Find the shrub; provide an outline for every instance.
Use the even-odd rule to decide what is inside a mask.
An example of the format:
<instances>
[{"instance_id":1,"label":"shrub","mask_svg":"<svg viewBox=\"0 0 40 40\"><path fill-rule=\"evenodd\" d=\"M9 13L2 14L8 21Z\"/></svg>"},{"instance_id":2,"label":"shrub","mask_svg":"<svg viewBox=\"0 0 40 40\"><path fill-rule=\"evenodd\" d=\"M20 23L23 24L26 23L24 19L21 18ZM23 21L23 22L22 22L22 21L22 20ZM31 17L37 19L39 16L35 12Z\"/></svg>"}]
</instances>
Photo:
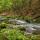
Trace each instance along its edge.
<instances>
[{"instance_id":1,"label":"shrub","mask_svg":"<svg viewBox=\"0 0 40 40\"><path fill-rule=\"evenodd\" d=\"M0 40L40 40L40 35L27 35L25 36L23 32L18 29L10 29L12 30L8 29L4 29L0 31Z\"/></svg>"},{"instance_id":2,"label":"shrub","mask_svg":"<svg viewBox=\"0 0 40 40\"><path fill-rule=\"evenodd\" d=\"M26 36L24 36L24 35L20 30L14 29L9 30L11 29L5 29L1 30L0 36L1 34L0 39L1 40L1 39L6 40L27 40Z\"/></svg>"},{"instance_id":3,"label":"shrub","mask_svg":"<svg viewBox=\"0 0 40 40\"><path fill-rule=\"evenodd\" d=\"M0 0L0 11L8 9L12 8L11 7L13 2L11 1L13 0Z\"/></svg>"}]
</instances>

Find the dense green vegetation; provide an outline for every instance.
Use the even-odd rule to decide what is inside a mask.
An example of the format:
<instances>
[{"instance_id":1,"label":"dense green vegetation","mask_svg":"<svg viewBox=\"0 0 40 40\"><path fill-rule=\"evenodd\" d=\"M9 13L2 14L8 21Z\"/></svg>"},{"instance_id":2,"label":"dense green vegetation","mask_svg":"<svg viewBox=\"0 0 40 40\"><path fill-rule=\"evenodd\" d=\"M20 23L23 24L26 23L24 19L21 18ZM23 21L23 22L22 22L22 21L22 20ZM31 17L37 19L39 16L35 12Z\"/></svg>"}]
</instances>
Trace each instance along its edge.
<instances>
[{"instance_id":1,"label":"dense green vegetation","mask_svg":"<svg viewBox=\"0 0 40 40\"><path fill-rule=\"evenodd\" d=\"M25 5L27 4L23 4L26 2L26 0L25 1L23 0L5 0L7 1L3 0L0 0L0 11L5 10L7 10L13 7L13 9L17 9L21 8ZM27 1L27 2L28 2L29 1Z\"/></svg>"},{"instance_id":2,"label":"dense green vegetation","mask_svg":"<svg viewBox=\"0 0 40 40\"><path fill-rule=\"evenodd\" d=\"M12 11L13 15L12 16L0 16L0 40L40 40L40 34L36 35L36 33L30 34L29 36L28 34L25 34L25 28L21 28L20 26L19 28L13 28L13 26L15 27L16 26L16 23L14 21L13 24L12 24L7 20L11 18L13 19L25 20L25 21L28 21L29 23L40 23L40 0L36 1L36 0L34 1L34 0L0 0L0 15L1 13L7 13L7 10L10 15L10 11ZM1 20L1 17L3 18L3 20ZM10 27L11 25L12 27ZM15 14L15 15L14 15ZM13 26L12 26L13 25ZM15 25L15 26L14 25Z\"/></svg>"},{"instance_id":3,"label":"dense green vegetation","mask_svg":"<svg viewBox=\"0 0 40 40\"><path fill-rule=\"evenodd\" d=\"M12 30L8 29L4 29L0 31L0 40L40 40L40 35L35 36L37 35L33 35L29 36L31 35L27 36L29 35L25 36L24 33L17 29L10 29Z\"/></svg>"},{"instance_id":4,"label":"dense green vegetation","mask_svg":"<svg viewBox=\"0 0 40 40\"><path fill-rule=\"evenodd\" d=\"M10 29L12 30L8 29L3 29L0 34L0 36L1 34L0 39L4 38L2 39L7 40L27 40L27 38L23 35L21 31L16 29ZM7 34L7 35L6 36L6 34ZM1 37L2 36L4 37Z\"/></svg>"},{"instance_id":5,"label":"dense green vegetation","mask_svg":"<svg viewBox=\"0 0 40 40\"><path fill-rule=\"evenodd\" d=\"M5 0L7 1L3 0L0 0L0 13L3 9L3 12L5 10L9 10L12 6L13 3L12 0Z\"/></svg>"}]
</instances>

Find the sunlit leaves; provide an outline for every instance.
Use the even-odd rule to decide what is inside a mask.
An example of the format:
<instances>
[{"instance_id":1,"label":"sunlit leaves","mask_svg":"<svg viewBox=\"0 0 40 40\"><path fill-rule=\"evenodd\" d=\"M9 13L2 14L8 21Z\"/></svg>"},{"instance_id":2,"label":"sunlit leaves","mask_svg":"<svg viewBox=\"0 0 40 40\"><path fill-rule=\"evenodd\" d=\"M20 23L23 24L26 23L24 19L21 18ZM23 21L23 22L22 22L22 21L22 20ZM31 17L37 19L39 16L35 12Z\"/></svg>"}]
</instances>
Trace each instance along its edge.
<instances>
[{"instance_id":1,"label":"sunlit leaves","mask_svg":"<svg viewBox=\"0 0 40 40\"><path fill-rule=\"evenodd\" d=\"M10 29L12 30L8 29L3 29L1 32L1 36L2 36L4 37L0 37L1 40L1 38L6 40L7 40L7 39L10 40L27 40L26 37L27 36L24 36L20 30L16 29ZM8 38L6 39L4 38Z\"/></svg>"},{"instance_id":2,"label":"sunlit leaves","mask_svg":"<svg viewBox=\"0 0 40 40\"><path fill-rule=\"evenodd\" d=\"M0 0L0 11L5 10L11 8L13 2L11 1L13 0Z\"/></svg>"}]
</instances>

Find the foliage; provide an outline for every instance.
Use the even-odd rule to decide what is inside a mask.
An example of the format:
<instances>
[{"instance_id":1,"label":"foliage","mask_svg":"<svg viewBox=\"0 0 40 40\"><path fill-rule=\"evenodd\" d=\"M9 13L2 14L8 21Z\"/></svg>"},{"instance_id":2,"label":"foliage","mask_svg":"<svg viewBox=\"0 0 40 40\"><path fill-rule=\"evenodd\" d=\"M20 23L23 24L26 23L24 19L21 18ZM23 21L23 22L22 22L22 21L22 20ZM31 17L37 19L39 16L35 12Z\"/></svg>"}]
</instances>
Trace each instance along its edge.
<instances>
[{"instance_id":1,"label":"foliage","mask_svg":"<svg viewBox=\"0 0 40 40\"><path fill-rule=\"evenodd\" d=\"M5 10L12 8L12 4L13 5L13 9L17 9L21 8L27 4L29 2L25 0L5 0L7 1L3 0L0 0L0 11Z\"/></svg>"},{"instance_id":2,"label":"foliage","mask_svg":"<svg viewBox=\"0 0 40 40\"><path fill-rule=\"evenodd\" d=\"M0 25L0 30L6 28L7 26L8 25L4 22L3 21Z\"/></svg>"},{"instance_id":3,"label":"foliage","mask_svg":"<svg viewBox=\"0 0 40 40\"><path fill-rule=\"evenodd\" d=\"M13 3L12 0L5 0L7 1L3 0L0 0L0 11L8 9L10 9Z\"/></svg>"},{"instance_id":4,"label":"foliage","mask_svg":"<svg viewBox=\"0 0 40 40\"><path fill-rule=\"evenodd\" d=\"M36 14L38 17L39 15L37 15L37 14L40 14L40 1L37 2L36 0L35 2L33 0L7 0L5 1L5 0L0 0L0 13L2 11L3 12L3 9L5 11L6 10L7 11L7 10L10 10L12 7L13 11L15 11L16 13L20 14L21 16L16 16L14 15L14 16L11 16L9 17L9 16L7 16L6 17L5 16L3 17L5 20L4 21L1 21L1 20L0 21L1 21L0 23L0 28L1 30L0 30L0 40L40 40L40 34L39 35L33 35L32 33L31 35L26 35L23 31L25 30L25 28L10 29L10 28L8 29L6 28L7 27L7 24L10 24L8 23L8 19L13 18L16 19L17 18L17 19L25 20L29 22L30 21L30 22L36 22L36 23L39 23L40 22L40 18L37 18L37 19L32 19L32 17L31 16L28 16L28 14L33 13L33 17L35 17ZM22 16L22 13L23 13L23 15L25 15L25 12L27 16ZM6 28L5 30L4 28ZM3 22L1 23L1 22ZM32 1L33 1L33 2ZM30 10L31 9L31 10ZM6 19L5 19L6 18ZM36 20L36 21L35 21ZM26 36L25 36L26 35Z\"/></svg>"},{"instance_id":5,"label":"foliage","mask_svg":"<svg viewBox=\"0 0 40 40\"><path fill-rule=\"evenodd\" d=\"M27 5L29 4L26 4L30 1L29 0L25 1L27 0L13 0L13 7L14 9L18 9L22 8Z\"/></svg>"},{"instance_id":6,"label":"foliage","mask_svg":"<svg viewBox=\"0 0 40 40\"><path fill-rule=\"evenodd\" d=\"M26 36L24 36L24 35L20 30L14 29L9 30L11 29L5 29L1 30L0 36L1 34L0 39L2 39L2 36L4 40L23 40L27 40ZM7 39L5 39L5 38L6 38Z\"/></svg>"},{"instance_id":7,"label":"foliage","mask_svg":"<svg viewBox=\"0 0 40 40\"><path fill-rule=\"evenodd\" d=\"M0 40L40 40L40 35L27 35L25 36L23 32L18 29L10 29L12 30L8 29L4 29L0 31Z\"/></svg>"}]
</instances>

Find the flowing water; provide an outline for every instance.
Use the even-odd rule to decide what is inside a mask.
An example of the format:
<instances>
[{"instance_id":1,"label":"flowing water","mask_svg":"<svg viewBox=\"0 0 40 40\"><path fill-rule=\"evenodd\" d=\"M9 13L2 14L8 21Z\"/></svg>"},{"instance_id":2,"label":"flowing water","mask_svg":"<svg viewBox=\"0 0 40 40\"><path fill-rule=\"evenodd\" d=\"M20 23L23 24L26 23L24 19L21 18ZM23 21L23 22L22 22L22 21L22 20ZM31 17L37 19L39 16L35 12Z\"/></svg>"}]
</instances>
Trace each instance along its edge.
<instances>
[{"instance_id":1,"label":"flowing water","mask_svg":"<svg viewBox=\"0 0 40 40\"><path fill-rule=\"evenodd\" d=\"M40 33L40 24L36 23L29 23L23 20L11 19L9 19L9 22L14 22L15 20L16 24L17 25L19 25L15 27L20 27L20 26L25 28L27 33L29 34L33 32L38 30Z\"/></svg>"},{"instance_id":2,"label":"flowing water","mask_svg":"<svg viewBox=\"0 0 40 40\"><path fill-rule=\"evenodd\" d=\"M28 23L27 21L24 21L24 20L17 20L17 19L12 19L12 18L8 19L8 22L10 22L11 24L16 23L16 26L15 27L20 27L21 26L21 27L24 27L26 29L26 32L31 33L35 31L39 30L40 33L40 24L37 23ZM5 18L2 17L0 17L0 23L1 21L6 20ZM12 27L12 25L11 26ZM13 26L14 27L14 26Z\"/></svg>"}]
</instances>

